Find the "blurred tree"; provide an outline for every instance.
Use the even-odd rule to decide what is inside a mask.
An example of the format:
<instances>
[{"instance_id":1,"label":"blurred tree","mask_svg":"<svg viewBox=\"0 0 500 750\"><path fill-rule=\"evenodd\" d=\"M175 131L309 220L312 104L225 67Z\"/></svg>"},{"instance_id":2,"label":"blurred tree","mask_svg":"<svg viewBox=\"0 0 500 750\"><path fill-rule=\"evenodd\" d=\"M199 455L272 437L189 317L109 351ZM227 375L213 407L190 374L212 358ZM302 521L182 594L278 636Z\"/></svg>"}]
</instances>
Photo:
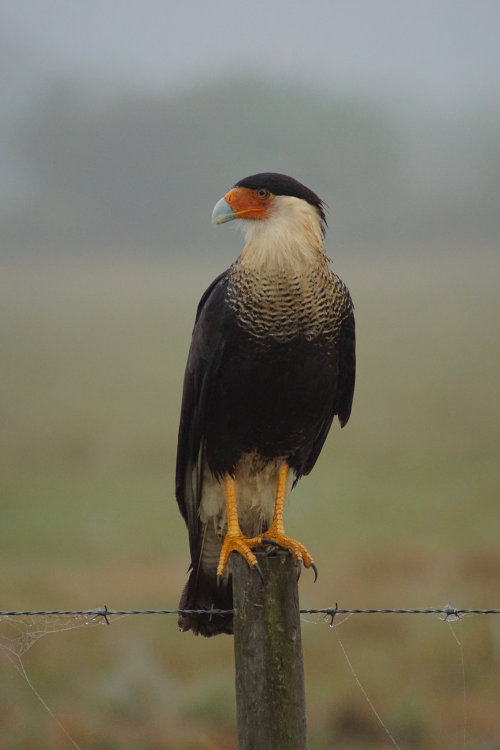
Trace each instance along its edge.
<instances>
[{"instance_id":1,"label":"blurred tree","mask_svg":"<svg viewBox=\"0 0 500 750\"><path fill-rule=\"evenodd\" d=\"M230 233L212 238L206 234L212 206L223 190L248 173L271 170L289 173L309 185L326 200L337 243L352 248L390 249L462 234L464 224L481 227L482 236L497 230L498 219L490 196L499 180L494 133L483 126L484 139L479 148L471 148L469 134L428 121L420 129L420 137L409 138L403 119L380 104L348 95L325 98L321 92L300 86L240 76L201 84L176 94L130 90L114 93L98 91L81 81L53 82L24 110L15 128L13 155L29 189L0 205L4 246L15 251L55 249L69 254L93 249L166 253L172 256L194 253L216 241L223 251L235 246Z\"/></svg>"}]
</instances>

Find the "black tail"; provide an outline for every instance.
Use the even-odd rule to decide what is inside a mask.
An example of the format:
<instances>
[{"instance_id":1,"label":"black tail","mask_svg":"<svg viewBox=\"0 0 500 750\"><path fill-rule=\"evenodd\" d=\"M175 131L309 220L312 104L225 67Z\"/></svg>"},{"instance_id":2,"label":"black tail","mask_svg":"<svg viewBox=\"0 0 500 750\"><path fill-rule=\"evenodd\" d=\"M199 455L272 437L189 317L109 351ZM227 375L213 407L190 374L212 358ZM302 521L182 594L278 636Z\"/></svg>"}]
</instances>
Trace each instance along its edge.
<instances>
[{"instance_id":1,"label":"black tail","mask_svg":"<svg viewBox=\"0 0 500 750\"><path fill-rule=\"evenodd\" d=\"M180 610L212 610L232 610L233 606L232 584L231 575L227 576L220 587L218 587L215 571L204 571L200 568L192 570L186 585L183 591L179 605ZM222 633L233 634L233 614L220 615L215 613L193 614L180 615L178 622L181 631L192 630L194 634L208 637Z\"/></svg>"}]
</instances>

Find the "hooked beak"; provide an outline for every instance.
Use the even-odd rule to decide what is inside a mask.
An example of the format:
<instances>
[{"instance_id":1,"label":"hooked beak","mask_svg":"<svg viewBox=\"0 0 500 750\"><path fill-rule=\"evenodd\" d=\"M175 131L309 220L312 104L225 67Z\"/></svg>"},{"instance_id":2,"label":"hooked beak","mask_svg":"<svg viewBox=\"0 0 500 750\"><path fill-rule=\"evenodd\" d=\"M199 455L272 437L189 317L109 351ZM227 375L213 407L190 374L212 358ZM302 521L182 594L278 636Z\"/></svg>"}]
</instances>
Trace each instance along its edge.
<instances>
[{"instance_id":1,"label":"hooked beak","mask_svg":"<svg viewBox=\"0 0 500 750\"><path fill-rule=\"evenodd\" d=\"M230 206L225 197L222 197L216 204L213 210L212 217L212 224L216 225L228 222L238 217L232 207Z\"/></svg>"}]
</instances>

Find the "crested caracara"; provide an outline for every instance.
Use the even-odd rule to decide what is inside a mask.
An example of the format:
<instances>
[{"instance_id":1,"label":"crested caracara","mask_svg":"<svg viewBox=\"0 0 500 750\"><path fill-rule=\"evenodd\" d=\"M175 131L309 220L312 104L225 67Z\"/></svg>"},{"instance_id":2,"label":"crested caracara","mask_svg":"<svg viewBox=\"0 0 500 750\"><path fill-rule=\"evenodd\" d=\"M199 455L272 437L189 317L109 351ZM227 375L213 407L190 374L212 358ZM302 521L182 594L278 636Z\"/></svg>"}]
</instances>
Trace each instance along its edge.
<instances>
[{"instance_id":1,"label":"crested caracara","mask_svg":"<svg viewBox=\"0 0 500 750\"><path fill-rule=\"evenodd\" d=\"M342 427L350 417L355 377L355 331L352 301L347 287L331 269L323 244L326 223L323 202L309 189L291 177L274 173L261 173L240 180L215 206L211 222L219 224L238 219L246 240L242 251L233 265L214 280L199 302L185 374L179 432L176 474L176 498L188 528L191 557L190 575L180 602L179 609L232 609L230 552L241 553L250 565L258 568L253 548L272 544L289 550L298 565L315 568L313 559L302 544L286 536L282 522L285 497L299 478L312 470L336 414ZM232 615L182 614L179 621L180 628L207 636L232 632Z\"/></svg>"}]
</instances>

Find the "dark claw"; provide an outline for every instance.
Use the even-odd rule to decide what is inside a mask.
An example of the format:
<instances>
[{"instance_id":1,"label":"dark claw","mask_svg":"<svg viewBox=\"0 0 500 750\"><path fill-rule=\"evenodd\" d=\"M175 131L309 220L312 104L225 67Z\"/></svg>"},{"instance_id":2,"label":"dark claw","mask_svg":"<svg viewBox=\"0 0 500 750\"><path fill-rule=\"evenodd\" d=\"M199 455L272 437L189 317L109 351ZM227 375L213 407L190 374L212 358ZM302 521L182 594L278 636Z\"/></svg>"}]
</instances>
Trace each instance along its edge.
<instances>
[{"instance_id":1,"label":"dark claw","mask_svg":"<svg viewBox=\"0 0 500 750\"><path fill-rule=\"evenodd\" d=\"M273 550L279 549L284 550L288 549L277 542L274 540L269 539L265 537L261 537L261 542L264 544L269 545L275 549Z\"/></svg>"},{"instance_id":2,"label":"dark claw","mask_svg":"<svg viewBox=\"0 0 500 750\"><path fill-rule=\"evenodd\" d=\"M218 574L217 575L217 589L220 590L222 589L222 585L223 577Z\"/></svg>"},{"instance_id":3,"label":"dark claw","mask_svg":"<svg viewBox=\"0 0 500 750\"><path fill-rule=\"evenodd\" d=\"M302 569L302 561L303 560L299 559L297 561L297 580L299 580L301 575Z\"/></svg>"},{"instance_id":4,"label":"dark claw","mask_svg":"<svg viewBox=\"0 0 500 750\"><path fill-rule=\"evenodd\" d=\"M268 545L266 551L265 549L264 556L267 557L268 557L275 553L278 549L279 548L275 545Z\"/></svg>"},{"instance_id":5,"label":"dark claw","mask_svg":"<svg viewBox=\"0 0 500 750\"><path fill-rule=\"evenodd\" d=\"M316 582L318 575L318 570L314 562L310 564L313 570L315 575L314 582Z\"/></svg>"},{"instance_id":6,"label":"dark claw","mask_svg":"<svg viewBox=\"0 0 500 750\"><path fill-rule=\"evenodd\" d=\"M257 563L254 567L258 573L260 577L262 584L265 584L265 581L263 573L261 568L259 564Z\"/></svg>"}]
</instances>

